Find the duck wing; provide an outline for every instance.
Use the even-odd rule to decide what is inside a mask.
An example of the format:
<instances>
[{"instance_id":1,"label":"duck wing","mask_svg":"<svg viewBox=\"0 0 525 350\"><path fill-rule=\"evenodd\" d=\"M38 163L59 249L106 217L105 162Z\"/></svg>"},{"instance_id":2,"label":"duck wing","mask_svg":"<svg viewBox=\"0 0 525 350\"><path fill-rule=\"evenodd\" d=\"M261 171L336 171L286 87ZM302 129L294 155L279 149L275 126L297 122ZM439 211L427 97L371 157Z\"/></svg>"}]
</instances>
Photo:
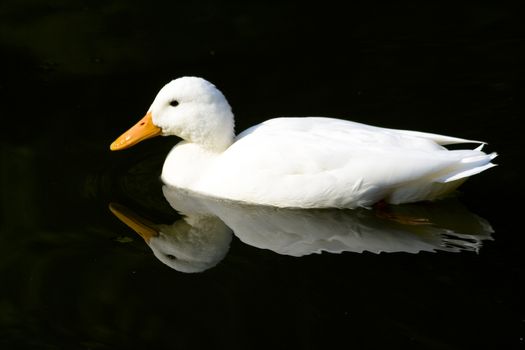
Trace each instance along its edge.
<instances>
[{"instance_id":1,"label":"duck wing","mask_svg":"<svg viewBox=\"0 0 525 350\"><path fill-rule=\"evenodd\" d=\"M466 140L439 135L392 129L386 129L343 120L318 117L302 118L280 118L272 119L246 130L238 136L235 143L220 156L212 173L216 175L211 188L224 190L219 194L231 198L263 204L304 207L319 206L353 207L370 205L381 199L386 199L396 203L430 199L438 195L434 183L446 183L464 178L493 166L490 162L496 154L488 155L479 150L447 150L439 144L470 142Z\"/></svg>"}]
</instances>

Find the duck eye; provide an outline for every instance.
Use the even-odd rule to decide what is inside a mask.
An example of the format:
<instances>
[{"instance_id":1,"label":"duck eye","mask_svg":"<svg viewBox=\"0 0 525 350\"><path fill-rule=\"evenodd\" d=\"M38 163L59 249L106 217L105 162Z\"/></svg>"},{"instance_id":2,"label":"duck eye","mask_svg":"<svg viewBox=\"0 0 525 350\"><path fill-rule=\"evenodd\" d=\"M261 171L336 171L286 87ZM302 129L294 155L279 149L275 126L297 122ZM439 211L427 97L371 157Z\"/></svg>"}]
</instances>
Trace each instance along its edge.
<instances>
[{"instance_id":1,"label":"duck eye","mask_svg":"<svg viewBox=\"0 0 525 350\"><path fill-rule=\"evenodd\" d=\"M177 259L174 255L168 254L165 256L170 260L177 260Z\"/></svg>"},{"instance_id":2,"label":"duck eye","mask_svg":"<svg viewBox=\"0 0 525 350\"><path fill-rule=\"evenodd\" d=\"M172 100L169 104L171 105L169 106L175 107L179 105L179 102L175 100Z\"/></svg>"}]
</instances>

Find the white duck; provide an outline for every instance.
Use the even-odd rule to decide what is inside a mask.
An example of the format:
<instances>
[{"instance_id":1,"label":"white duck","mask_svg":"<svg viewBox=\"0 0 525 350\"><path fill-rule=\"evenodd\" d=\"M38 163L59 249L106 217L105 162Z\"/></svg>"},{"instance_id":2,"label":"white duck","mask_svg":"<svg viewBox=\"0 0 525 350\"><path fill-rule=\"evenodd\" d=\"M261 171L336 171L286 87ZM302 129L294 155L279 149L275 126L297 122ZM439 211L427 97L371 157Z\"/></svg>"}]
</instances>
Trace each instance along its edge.
<instances>
[{"instance_id":1,"label":"white duck","mask_svg":"<svg viewBox=\"0 0 525 350\"><path fill-rule=\"evenodd\" d=\"M168 185L186 189L206 195L250 203L283 207L313 208L330 207L346 208L367 207L381 200L395 204L435 199L452 191L470 176L494 166L491 160L497 155L481 152L481 146L474 150L448 150L441 145L480 142L429 133L381 128L344 120L320 117L288 118L275 118L254 126L235 136L233 113L223 94L210 82L198 77L183 77L172 81L163 87L154 100L145 117L111 144L111 150L125 149L145 139L158 135L176 135L183 139L169 153L162 170L162 180Z\"/></svg>"}]
</instances>

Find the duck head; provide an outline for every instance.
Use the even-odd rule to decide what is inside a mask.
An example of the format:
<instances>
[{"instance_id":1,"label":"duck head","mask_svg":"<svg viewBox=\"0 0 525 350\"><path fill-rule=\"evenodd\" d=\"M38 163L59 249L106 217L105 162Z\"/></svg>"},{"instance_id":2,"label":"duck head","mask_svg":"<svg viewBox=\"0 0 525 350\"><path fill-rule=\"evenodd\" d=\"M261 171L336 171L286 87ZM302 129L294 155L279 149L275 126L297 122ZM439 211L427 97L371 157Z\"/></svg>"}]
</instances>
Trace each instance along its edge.
<instances>
[{"instance_id":1,"label":"duck head","mask_svg":"<svg viewBox=\"0 0 525 350\"><path fill-rule=\"evenodd\" d=\"M128 148L146 139L160 135L164 136L175 135L188 142L199 144L205 148L214 151L223 151L232 144L234 135L234 119L231 108L223 94L211 83L201 78L195 77L183 77L174 80L164 86L158 93L151 106L143 118L111 144L110 149L114 151Z\"/></svg>"}]
</instances>

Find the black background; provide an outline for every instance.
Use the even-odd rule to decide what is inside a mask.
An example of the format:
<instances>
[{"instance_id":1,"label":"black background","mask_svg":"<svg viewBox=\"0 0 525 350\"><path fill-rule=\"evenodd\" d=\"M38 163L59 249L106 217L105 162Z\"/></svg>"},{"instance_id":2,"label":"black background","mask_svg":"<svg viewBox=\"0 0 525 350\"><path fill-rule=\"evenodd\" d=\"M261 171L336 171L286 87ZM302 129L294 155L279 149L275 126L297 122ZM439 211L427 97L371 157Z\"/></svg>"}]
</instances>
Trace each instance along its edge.
<instances>
[{"instance_id":1,"label":"black background","mask_svg":"<svg viewBox=\"0 0 525 350\"><path fill-rule=\"evenodd\" d=\"M0 257L0 346L7 348L75 348L100 349L160 347L181 348L350 348L405 347L436 349L517 348L524 345L523 260L521 145L525 95L525 29L522 9L506 2L352 2L343 7L329 3L176 1L165 2L91 1L3 1L0 5L1 206ZM200 275L183 275L160 264L140 240L107 211L108 201L119 201L162 223L178 218L162 197L158 177L165 155L177 140L163 137L140 144L126 152L109 153L108 143L142 117L159 88L173 78L185 75L201 76L213 82L227 97L235 112L237 132L274 116L321 115L353 120L381 126L419 130L488 141L488 151L497 151L499 166L471 179L462 187L460 199L470 210L488 220L495 230L494 241L488 242L479 254L322 254L297 259L259 250L234 240L229 254L219 266Z\"/></svg>"}]
</instances>

